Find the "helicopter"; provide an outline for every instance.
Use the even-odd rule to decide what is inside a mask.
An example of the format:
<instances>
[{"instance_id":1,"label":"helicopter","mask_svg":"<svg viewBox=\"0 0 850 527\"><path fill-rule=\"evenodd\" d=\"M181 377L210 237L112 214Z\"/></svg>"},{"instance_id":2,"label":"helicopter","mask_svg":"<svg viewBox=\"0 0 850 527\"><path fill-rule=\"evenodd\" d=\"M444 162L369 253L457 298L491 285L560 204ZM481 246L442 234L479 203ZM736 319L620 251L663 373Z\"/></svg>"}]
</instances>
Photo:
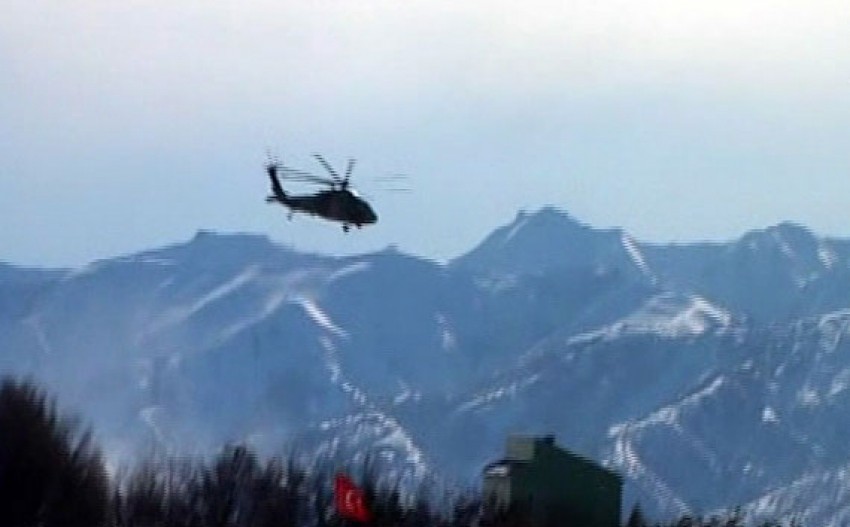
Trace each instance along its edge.
<instances>
[{"instance_id":1,"label":"helicopter","mask_svg":"<svg viewBox=\"0 0 850 527\"><path fill-rule=\"evenodd\" d=\"M342 223L343 232L348 232L352 225L360 228L365 225L377 223L377 216L372 207L350 187L350 180L356 160L350 158L343 177L319 154L313 155L331 177L317 176L313 174L286 166L274 160L270 160L265 167L271 183L272 194L265 199L269 203L278 203L289 209L289 220L296 213L303 213ZM327 189L308 195L292 195L285 192L281 184L281 179L305 182L327 186Z\"/></svg>"}]
</instances>

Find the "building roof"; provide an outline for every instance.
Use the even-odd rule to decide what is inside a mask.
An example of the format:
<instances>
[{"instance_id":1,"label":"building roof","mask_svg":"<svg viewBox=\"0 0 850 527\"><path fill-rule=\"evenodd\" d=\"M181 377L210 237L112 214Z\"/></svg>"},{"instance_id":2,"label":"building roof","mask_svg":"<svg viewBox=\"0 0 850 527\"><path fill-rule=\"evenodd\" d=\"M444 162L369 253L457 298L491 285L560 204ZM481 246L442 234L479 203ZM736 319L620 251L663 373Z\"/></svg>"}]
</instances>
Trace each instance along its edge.
<instances>
[{"instance_id":1,"label":"building roof","mask_svg":"<svg viewBox=\"0 0 850 527\"><path fill-rule=\"evenodd\" d=\"M512 467L519 466L526 466L533 463L538 454L537 447L542 446L554 449L559 453L595 471L604 473L622 482L622 476L614 471L588 458L561 447L556 444L553 436L549 435L541 437L525 436L515 436L508 437L507 453L505 457L497 461L490 463L484 467L483 472L484 476L507 476L510 472Z\"/></svg>"},{"instance_id":2,"label":"building roof","mask_svg":"<svg viewBox=\"0 0 850 527\"><path fill-rule=\"evenodd\" d=\"M485 476L491 476L500 477L508 475L513 467L518 466L527 465L531 462L504 458L497 461L489 463L484 467L483 472Z\"/></svg>"}]
</instances>

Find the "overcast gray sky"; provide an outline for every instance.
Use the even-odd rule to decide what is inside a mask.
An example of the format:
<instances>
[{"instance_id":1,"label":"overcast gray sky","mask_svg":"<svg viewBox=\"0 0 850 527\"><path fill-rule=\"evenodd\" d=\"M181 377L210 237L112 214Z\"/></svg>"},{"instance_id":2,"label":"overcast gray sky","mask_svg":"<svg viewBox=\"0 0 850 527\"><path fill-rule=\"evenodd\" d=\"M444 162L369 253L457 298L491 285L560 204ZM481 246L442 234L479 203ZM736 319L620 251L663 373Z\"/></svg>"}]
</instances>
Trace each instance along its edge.
<instances>
[{"instance_id":1,"label":"overcast gray sky","mask_svg":"<svg viewBox=\"0 0 850 527\"><path fill-rule=\"evenodd\" d=\"M478 0L92 1L5 0L0 23L0 260L33 265L72 265L189 238L198 229L259 232L302 249L344 254L395 245L413 253L445 260L469 249L493 228L511 220L518 210L553 204L598 227L621 226L646 241L725 239L786 219L800 221L825 234L850 237L850 4L844 0L658 0L530 1ZM288 222L281 210L262 203L268 189L261 163L269 146L294 165L311 167L309 155L316 150L341 164L349 154L361 160L354 177L361 191L373 196L380 224L345 236L337 226L304 218ZM399 196L380 192L370 176L395 172L408 173L413 193Z\"/></svg>"}]
</instances>

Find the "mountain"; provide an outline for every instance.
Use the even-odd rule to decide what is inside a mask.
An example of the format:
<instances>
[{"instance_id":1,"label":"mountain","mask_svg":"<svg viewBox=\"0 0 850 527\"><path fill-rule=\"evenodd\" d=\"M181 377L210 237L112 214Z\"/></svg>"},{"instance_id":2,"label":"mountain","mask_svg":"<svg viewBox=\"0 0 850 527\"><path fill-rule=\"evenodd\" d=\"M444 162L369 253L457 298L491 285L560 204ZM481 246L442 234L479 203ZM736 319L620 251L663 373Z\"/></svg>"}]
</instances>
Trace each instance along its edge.
<instances>
[{"instance_id":1,"label":"mountain","mask_svg":"<svg viewBox=\"0 0 850 527\"><path fill-rule=\"evenodd\" d=\"M508 275L544 274L548 272L569 270L602 273L615 269L620 272L639 275L648 273L643 256L635 241L621 230L608 229L604 230L596 229L577 221L567 214L551 207L546 207L535 213L520 212L512 223L496 230L475 248L452 262L453 267L467 269L479 274Z\"/></svg>"},{"instance_id":2,"label":"mountain","mask_svg":"<svg viewBox=\"0 0 850 527\"><path fill-rule=\"evenodd\" d=\"M848 247L845 241L818 238L805 227L786 222L766 229L749 232L736 241L726 244L705 244L674 246L647 246L645 250L650 267L658 273L669 287L679 290L690 290L709 297L762 323L783 322L844 307L847 297Z\"/></svg>"},{"instance_id":3,"label":"mountain","mask_svg":"<svg viewBox=\"0 0 850 527\"><path fill-rule=\"evenodd\" d=\"M642 244L620 229L595 229L552 207L520 214L458 259L443 265L391 249L347 258L305 254L256 235L201 232L184 243L96 262L75 270L25 269L0 263L0 370L37 379L56 394L61 404L83 416L116 464L153 451L177 454L208 453L231 441L248 441L266 453L295 448L299 455L350 458L378 449L389 468L416 481L439 473L455 481L476 482L482 465L500 455L506 433L554 433L562 445L621 471L627 479L628 500L659 516L743 506L749 515L802 515L823 525L839 525L850 513L844 482L850 454L843 432L850 424L850 349L845 339L850 323L850 241L819 237L803 226L786 223L751 232L726 243Z\"/></svg>"}]
</instances>

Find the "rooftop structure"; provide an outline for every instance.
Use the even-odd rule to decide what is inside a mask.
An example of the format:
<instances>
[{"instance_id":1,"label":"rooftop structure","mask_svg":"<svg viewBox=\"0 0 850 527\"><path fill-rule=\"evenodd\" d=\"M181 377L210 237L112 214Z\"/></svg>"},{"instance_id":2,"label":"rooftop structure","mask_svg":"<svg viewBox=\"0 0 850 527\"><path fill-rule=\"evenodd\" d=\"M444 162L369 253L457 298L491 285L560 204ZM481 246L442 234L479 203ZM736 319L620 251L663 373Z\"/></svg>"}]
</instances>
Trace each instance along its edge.
<instances>
[{"instance_id":1,"label":"rooftop structure","mask_svg":"<svg viewBox=\"0 0 850 527\"><path fill-rule=\"evenodd\" d=\"M565 525L576 527L616 527L620 525L622 480L619 475L591 461L557 446L553 436L536 437L520 436L510 436L507 441L505 458L485 466L483 487L485 498L496 507L518 507L527 511L534 526Z\"/></svg>"}]
</instances>

